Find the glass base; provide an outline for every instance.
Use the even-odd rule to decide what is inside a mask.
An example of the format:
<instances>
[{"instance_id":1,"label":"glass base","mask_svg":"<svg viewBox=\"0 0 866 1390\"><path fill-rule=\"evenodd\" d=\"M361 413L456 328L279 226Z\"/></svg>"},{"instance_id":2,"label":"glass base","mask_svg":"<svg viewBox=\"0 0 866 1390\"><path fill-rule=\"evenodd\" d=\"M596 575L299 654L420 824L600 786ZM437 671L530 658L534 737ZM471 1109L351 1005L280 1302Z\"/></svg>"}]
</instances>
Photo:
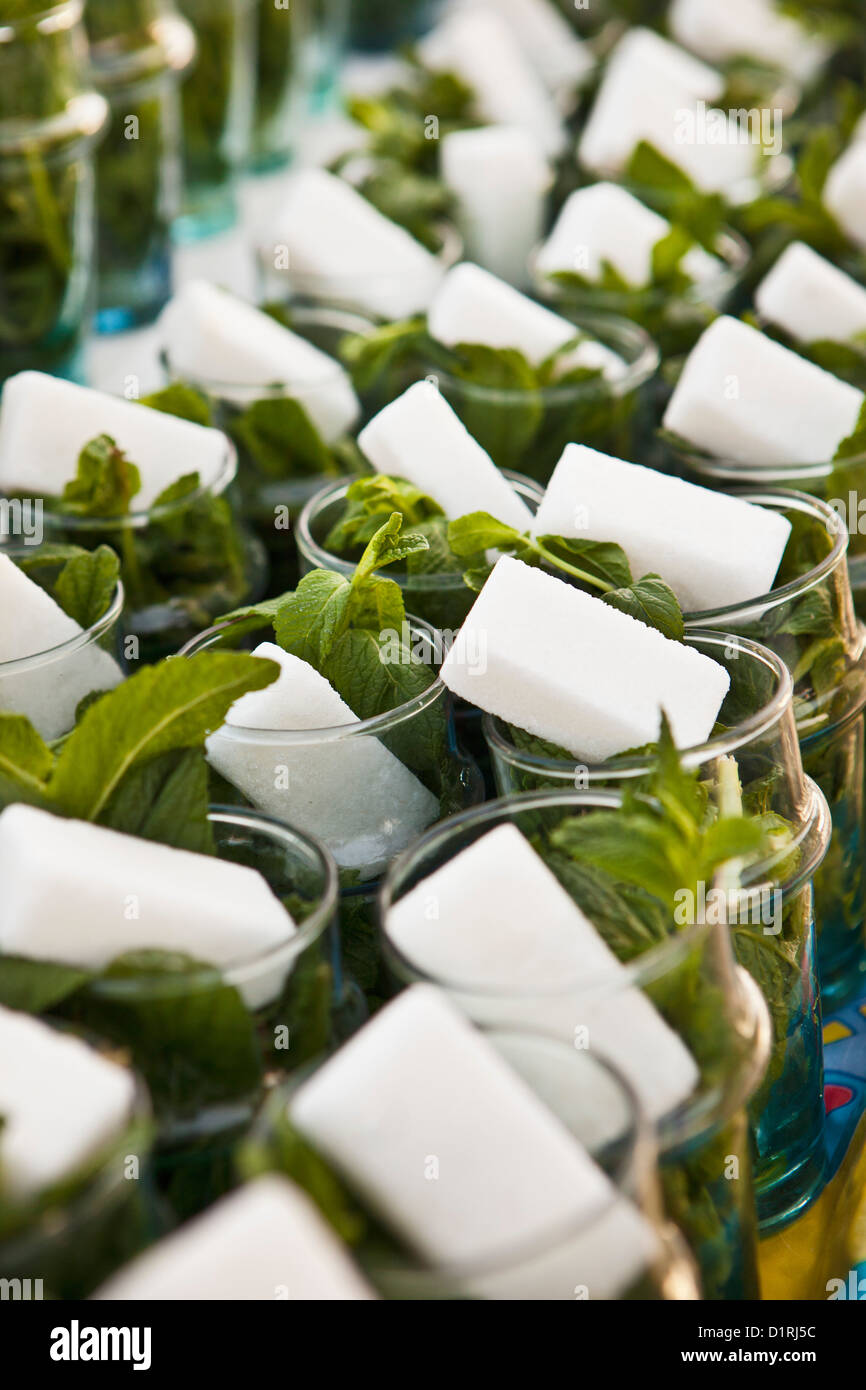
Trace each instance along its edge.
<instances>
[{"instance_id":1,"label":"glass base","mask_svg":"<svg viewBox=\"0 0 866 1390\"><path fill-rule=\"evenodd\" d=\"M172 280L170 247L166 244L163 251L135 271L118 271L101 274L99 281L99 302L94 322L95 333L109 335L133 330L153 322L171 297Z\"/></svg>"},{"instance_id":2,"label":"glass base","mask_svg":"<svg viewBox=\"0 0 866 1390\"><path fill-rule=\"evenodd\" d=\"M795 1166L778 1178L756 1190L759 1235L763 1237L788 1225L798 1217L816 1200L824 1185L826 1170L826 1150L823 1131L816 1137L810 1150L799 1158Z\"/></svg>"},{"instance_id":3,"label":"glass base","mask_svg":"<svg viewBox=\"0 0 866 1390\"><path fill-rule=\"evenodd\" d=\"M203 188L192 188L188 190L184 209L172 225L172 238L175 244L188 245L228 230L235 225L238 215L238 207L234 185L230 184L219 187Z\"/></svg>"},{"instance_id":4,"label":"glass base","mask_svg":"<svg viewBox=\"0 0 866 1390\"><path fill-rule=\"evenodd\" d=\"M818 968L821 982L822 1010L825 1016L858 1000L866 993L866 952L862 952L843 970L829 975Z\"/></svg>"}]
</instances>

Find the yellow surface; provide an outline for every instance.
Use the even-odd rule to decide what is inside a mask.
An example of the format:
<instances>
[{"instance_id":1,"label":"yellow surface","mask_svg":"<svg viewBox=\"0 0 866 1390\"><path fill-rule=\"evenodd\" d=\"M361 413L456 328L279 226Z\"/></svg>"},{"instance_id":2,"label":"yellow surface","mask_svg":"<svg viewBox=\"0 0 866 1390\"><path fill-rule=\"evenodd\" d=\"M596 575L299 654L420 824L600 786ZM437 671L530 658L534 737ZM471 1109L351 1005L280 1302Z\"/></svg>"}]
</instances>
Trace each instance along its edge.
<instances>
[{"instance_id":1,"label":"yellow surface","mask_svg":"<svg viewBox=\"0 0 866 1390\"><path fill-rule=\"evenodd\" d=\"M760 1254L762 1290L764 1299L793 1299L826 1300L828 1281L836 1279L848 1280L849 1273L857 1264L866 1260L866 1119L865 1115L856 1130L841 1168L815 1204L796 1222L762 1242Z\"/></svg>"}]
</instances>

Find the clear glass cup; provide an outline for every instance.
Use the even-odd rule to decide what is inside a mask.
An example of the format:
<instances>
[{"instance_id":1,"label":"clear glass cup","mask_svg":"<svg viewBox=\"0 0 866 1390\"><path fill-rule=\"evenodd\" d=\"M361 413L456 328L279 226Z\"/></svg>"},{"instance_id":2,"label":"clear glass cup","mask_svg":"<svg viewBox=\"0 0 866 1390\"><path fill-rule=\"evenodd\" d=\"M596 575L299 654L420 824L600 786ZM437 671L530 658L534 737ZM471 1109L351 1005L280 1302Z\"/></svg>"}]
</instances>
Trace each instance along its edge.
<instances>
[{"instance_id":1,"label":"clear glass cup","mask_svg":"<svg viewBox=\"0 0 866 1390\"><path fill-rule=\"evenodd\" d=\"M237 461L233 445L227 439L223 471L210 483L177 500L117 517L84 517L62 511L60 502L46 502L43 514L45 537L48 542L74 544L90 550L107 543L119 554L125 594L123 628L126 640L125 650L130 659L153 661L175 653L178 647L222 613L261 596L268 567L260 542L240 523L229 489L236 475Z\"/></svg>"},{"instance_id":2,"label":"clear glass cup","mask_svg":"<svg viewBox=\"0 0 866 1390\"><path fill-rule=\"evenodd\" d=\"M312 8L306 0L300 4L277 0L257 0L256 78L252 138L249 167L253 173L263 173L283 167L292 158L298 123L309 103L309 59L306 51L313 38L312 27L313 19Z\"/></svg>"},{"instance_id":3,"label":"clear glass cup","mask_svg":"<svg viewBox=\"0 0 866 1390\"><path fill-rule=\"evenodd\" d=\"M209 814L219 857L258 870L291 912L298 928L282 945L222 969L181 956L168 968L164 961L151 962L147 952L137 953L131 967L90 980L61 1006L64 1017L130 1053L151 1094L157 1126L155 1161L160 1187L180 1215L203 1208L227 1186L233 1150L268 1086L332 1044L344 986L335 922L338 892L336 867L326 848L304 833L266 816L237 807L213 807Z\"/></svg>"},{"instance_id":4,"label":"clear glass cup","mask_svg":"<svg viewBox=\"0 0 866 1390\"><path fill-rule=\"evenodd\" d=\"M312 114L317 114L327 110L339 99L339 74L346 44L351 0L306 0L310 16L311 32L305 53Z\"/></svg>"},{"instance_id":5,"label":"clear glass cup","mask_svg":"<svg viewBox=\"0 0 866 1390\"><path fill-rule=\"evenodd\" d=\"M685 616L687 630L720 629L749 637L769 647L784 660L794 680L794 711L804 770L822 789L831 811L833 830L827 857L815 877L817 962L825 1013L860 996L866 976L866 758L864 751L866 695L866 628L854 615L846 561L848 537L836 513L824 503L799 492L769 491L741 493L753 503L782 514L798 524L811 523L819 542L815 547L816 562L800 576L747 603ZM813 663L817 642L833 657Z\"/></svg>"},{"instance_id":6,"label":"clear glass cup","mask_svg":"<svg viewBox=\"0 0 866 1390\"><path fill-rule=\"evenodd\" d=\"M287 457L283 476L274 473L272 456L256 456L238 425L247 409L260 400L297 399L312 413L320 413L331 391L345 381L345 373L336 361L332 370L318 383L245 383L218 381L201 375L190 362L175 360L169 351L163 351L162 362L167 378L191 384L208 397L213 412L214 423L231 437L238 454L237 490L242 514L268 553L271 591L279 593L294 587L300 577L295 542L296 523L303 505L323 486L329 475L320 472L310 473L305 465ZM363 333L373 327L369 319L334 308L310 305L293 307L288 317L292 330L335 359L339 343L348 334ZM333 474L344 474L353 456L347 434L333 443L332 456Z\"/></svg>"},{"instance_id":7,"label":"clear glass cup","mask_svg":"<svg viewBox=\"0 0 866 1390\"><path fill-rule=\"evenodd\" d=\"M389 575L402 589L407 608L444 634L454 634L462 624L477 595L464 583L462 572L408 574L391 565ZM302 574L316 568L330 569L349 577L354 571L356 561L344 559L325 550L324 542L331 529L341 519L350 482L335 481L325 485L306 503L297 521L296 540ZM531 480L507 471L506 476L520 497L534 514L543 499L543 489Z\"/></svg>"},{"instance_id":8,"label":"clear glass cup","mask_svg":"<svg viewBox=\"0 0 866 1390\"><path fill-rule=\"evenodd\" d=\"M625 290L606 289L600 286L570 284L554 275L540 271L534 257L531 269L536 292L556 310L568 317L585 313L601 312L627 319L642 326L658 346L663 360L689 352L699 336L717 314L725 311L737 289L749 259L749 247L739 234L726 228L715 241L714 252L721 263L717 273L692 284L677 297L663 287L652 285Z\"/></svg>"},{"instance_id":9,"label":"clear glass cup","mask_svg":"<svg viewBox=\"0 0 866 1390\"><path fill-rule=\"evenodd\" d=\"M336 727L298 731L249 729L225 724L219 732L219 763L229 796L244 797L229 777L232 767L260 808L319 836L332 852L340 869L340 929L346 970L356 988L346 1013L362 1017L366 1001L374 1006L382 993L381 958L375 931L375 894L384 866L429 824L483 800L484 782L475 760L459 746L449 695L437 673L445 652L440 636L420 620L409 618L407 639L416 653L431 664L431 682L426 692L378 717ZM274 637L270 625L239 622L224 624L203 633L181 651L184 656L207 650L250 649ZM379 747L393 754L398 764L384 767ZM292 768L300 779L302 799L293 796Z\"/></svg>"},{"instance_id":10,"label":"clear glass cup","mask_svg":"<svg viewBox=\"0 0 866 1390\"><path fill-rule=\"evenodd\" d=\"M578 1051L542 1031L505 1027L485 1029L487 1040L526 1082L608 1176L612 1186L610 1201L574 1228L540 1233L538 1240L503 1255L447 1268L424 1260L388 1233L385 1226L358 1203L353 1255L374 1288L383 1299L403 1301L645 1299L649 1300L696 1299L699 1295L694 1266L677 1231L662 1216L652 1132L627 1080L603 1058ZM288 1117L293 1093L316 1071L312 1066L272 1095L239 1154L239 1168L244 1177L282 1168L283 1139L294 1132ZM609 1270L611 1226L624 1199L639 1209L651 1231L651 1245L646 1257L628 1259L619 1282L602 1276L599 1255ZM544 1086L544 1073L553 1070L555 1086ZM594 1114L581 1100L591 1092Z\"/></svg>"},{"instance_id":11,"label":"clear glass cup","mask_svg":"<svg viewBox=\"0 0 866 1390\"><path fill-rule=\"evenodd\" d=\"M621 931L607 941L624 966L618 974L566 976L561 960L546 963L541 952L532 963L532 980L525 972L509 981L504 968L494 980L480 960L470 973L433 974L407 953L405 932L399 946L389 932L391 908L409 891L482 836L504 824L513 824L524 833L588 916L594 915L588 898L581 901L579 882L570 878L550 835L565 821L601 809L617 809L621 793L596 789L578 792L547 792L491 802L427 833L391 867L380 892L380 919L391 976L403 985L425 979L441 986L472 1019L489 1027L540 1027L584 1053L607 1055L631 1082L654 1124L667 1217L676 1224L688 1244L700 1273L704 1299L757 1298L759 1289L755 1205L747 1105L756 1103L771 1054L771 1024L763 997L749 974L735 963L729 927L724 924L677 927L671 918L668 937L642 935L627 943ZM626 1028L620 1028L639 992L648 998L691 1057L695 1080L688 1095L658 1087Z\"/></svg>"},{"instance_id":12,"label":"clear glass cup","mask_svg":"<svg viewBox=\"0 0 866 1390\"><path fill-rule=\"evenodd\" d=\"M98 243L97 332L121 332L152 321L171 295L171 226L180 209L181 173L181 136L179 78L195 58L195 38L189 25L166 7L165 0L135 0L121 8L112 0L88 0L87 13L91 66L96 84L109 103L110 115L106 135L97 152L97 237Z\"/></svg>"},{"instance_id":13,"label":"clear glass cup","mask_svg":"<svg viewBox=\"0 0 866 1390\"><path fill-rule=\"evenodd\" d=\"M182 107L184 154L184 195L181 215L174 225L174 236L183 244L229 229L237 218L236 179L247 161L252 133L255 85L256 39L255 0L178 0L178 7L194 29L197 45L197 61L182 87Z\"/></svg>"},{"instance_id":14,"label":"clear glass cup","mask_svg":"<svg viewBox=\"0 0 866 1390\"><path fill-rule=\"evenodd\" d=\"M121 623L125 595L119 582L108 608L98 621L77 635L49 649L16 660L0 662L0 712L25 715L45 740L51 742L69 733L75 725L78 706L90 695L113 688L123 679L125 671L121 647ZM27 574L35 578L34 566L45 553L44 547L0 545L0 552L17 563L27 561Z\"/></svg>"},{"instance_id":15,"label":"clear glass cup","mask_svg":"<svg viewBox=\"0 0 866 1390\"><path fill-rule=\"evenodd\" d=\"M83 0L68 0L0 21L0 224L4 229L0 259L0 382L19 371L33 369L83 379L83 344L89 321L94 272L94 145L105 125L109 111L103 98L91 88L87 70L87 49L82 20Z\"/></svg>"},{"instance_id":16,"label":"clear glass cup","mask_svg":"<svg viewBox=\"0 0 866 1390\"><path fill-rule=\"evenodd\" d=\"M122 1130L85 1171L71 1176L50 1193L36 1194L35 1202L15 1213L4 1204L4 1222L0 1229L0 1279L21 1281L19 1297L25 1301L49 1299L84 1299L110 1274L133 1257L162 1232L165 1223L153 1190L151 1167L152 1117L146 1090L137 1083L130 1117ZM112 1059L122 1065L122 1058L112 1055Z\"/></svg>"},{"instance_id":17,"label":"clear glass cup","mask_svg":"<svg viewBox=\"0 0 866 1390\"><path fill-rule=\"evenodd\" d=\"M681 752L685 767L700 767L705 783L719 787L733 758L742 789L743 809L776 818L786 826L791 840L780 848L775 862L748 868L743 883L752 889L769 882L781 911L780 950L764 957L756 950L749 932L735 931L736 953L767 996L773 1020L773 1047L768 1078L753 1100L750 1113L756 1146L755 1182L762 1231L784 1223L811 1201L823 1181L823 1073L820 997L816 970L812 881L829 849L831 821L822 791L803 773L792 704L792 679L782 660L769 650L734 634L703 631L686 634L686 643L727 668L732 686L720 711L721 730L702 745ZM626 782L638 790L652 767L652 758L625 756L595 765L544 757L520 745L519 736L502 721L485 715L483 723L499 793L509 797L546 788L564 795L571 790L616 788Z\"/></svg>"},{"instance_id":18,"label":"clear glass cup","mask_svg":"<svg viewBox=\"0 0 866 1390\"><path fill-rule=\"evenodd\" d=\"M575 440L620 458L634 458L649 431L650 401L647 389L659 365L659 351L642 327L611 315L581 313L567 316L574 322L576 335L581 331L616 353L625 362L625 370L615 379L595 375L578 382L550 386L534 391L502 389L470 383L442 369L438 363L422 361L411 376L413 380L427 372L473 436L500 468L511 469L546 485L567 443Z\"/></svg>"},{"instance_id":19,"label":"clear glass cup","mask_svg":"<svg viewBox=\"0 0 866 1390\"><path fill-rule=\"evenodd\" d=\"M405 276L385 267L375 273L368 271L362 274L335 271L323 277L291 266L285 243L273 235L259 235L257 247L257 260L260 298L284 305L291 314L297 305L324 304L347 309L383 323L397 316L389 307L395 303L401 305L399 317L406 317L407 295L411 300L413 312L420 313L426 309L443 274L462 258L463 243L452 223L441 222L435 226L439 245L434 261L409 285Z\"/></svg>"}]
</instances>

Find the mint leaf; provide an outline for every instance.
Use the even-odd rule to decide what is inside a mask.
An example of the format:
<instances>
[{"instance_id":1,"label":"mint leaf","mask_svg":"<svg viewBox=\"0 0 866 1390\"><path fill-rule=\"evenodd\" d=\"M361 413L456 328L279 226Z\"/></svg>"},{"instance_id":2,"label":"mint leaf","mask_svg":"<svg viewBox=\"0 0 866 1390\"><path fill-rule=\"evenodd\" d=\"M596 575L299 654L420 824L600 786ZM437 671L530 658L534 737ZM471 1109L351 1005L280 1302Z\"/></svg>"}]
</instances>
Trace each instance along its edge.
<instances>
[{"instance_id":1,"label":"mint leaf","mask_svg":"<svg viewBox=\"0 0 866 1390\"><path fill-rule=\"evenodd\" d=\"M100 824L117 831L195 853L212 855L216 852L211 824L208 818L209 798L209 769L201 748L172 750L138 766L124 778L100 817Z\"/></svg>"},{"instance_id":2,"label":"mint leaf","mask_svg":"<svg viewBox=\"0 0 866 1390\"><path fill-rule=\"evenodd\" d=\"M404 371L426 355L426 350L431 341L427 335L425 318L415 318L388 324L369 333L348 335L341 341L338 351L344 364L350 372L357 389L364 392L383 382L389 374Z\"/></svg>"},{"instance_id":3,"label":"mint leaf","mask_svg":"<svg viewBox=\"0 0 866 1390\"><path fill-rule=\"evenodd\" d=\"M320 669L336 639L347 625L351 585L347 579L331 571L314 570L302 578L294 592L284 596L274 619L274 630L278 644L284 649Z\"/></svg>"},{"instance_id":4,"label":"mint leaf","mask_svg":"<svg viewBox=\"0 0 866 1390\"><path fill-rule=\"evenodd\" d=\"M188 658L172 658L156 666L143 669L89 707L62 748L48 786L54 809L65 816L99 822L126 776L142 764L172 750L201 747L206 737L221 725L231 704L245 693L267 687L279 674L275 664L244 654L207 652Z\"/></svg>"},{"instance_id":5,"label":"mint leaf","mask_svg":"<svg viewBox=\"0 0 866 1390\"><path fill-rule=\"evenodd\" d=\"M62 496L65 510L76 515L105 518L125 515L129 512L131 499L141 490L140 472L108 434L98 436L85 445L78 457L76 477L66 484Z\"/></svg>"},{"instance_id":6,"label":"mint leaf","mask_svg":"<svg viewBox=\"0 0 866 1390\"><path fill-rule=\"evenodd\" d=\"M671 640L682 641L684 636L684 618L678 602L672 590L659 576L650 574L625 587L602 594L603 601L635 618L646 625L655 628Z\"/></svg>"},{"instance_id":7,"label":"mint leaf","mask_svg":"<svg viewBox=\"0 0 866 1390\"><path fill-rule=\"evenodd\" d=\"M156 392L148 394L140 399L139 404L205 427L212 426L212 412L208 400L201 392L189 385L181 382L176 382Z\"/></svg>"},{"instance_id":8,"label":"mint leaf","mask_svg":"<svg viewBox=\"0 0 866 1390\"><path fill-rule=\"evenodd\" d=\"M75 620L85 630L97 623L106 613L116 592L120 571L120 562L114 551L103 544L93 552L84 551L68 559L57 579L53 595L66 614Z\"/></svg>"},{"instance_id":9,"label":"mint leaf","mask_svg":"<svg viewBox=\"0 0 866 1390\"><path fill-rule=\"evenodd\" d=\"M53 962L0 954L0 1005L34 1015L40 1015L50 1011L84 985L92 976L92 972Z\"/></svg>"},{"instance_id":10,"label":"mint leaf","mask_svg":"<svg viewBox=\"0 0 866 1390\"><path fill-rule=\"evenodd\" d=\"M441 508L434 500L404 479L380 474L370 477L360 477L347 488L345 505L341 518L333 525L324 542L325 549L342 556L359 546L366 546L376 531L396 512L400 514L405 524L416 528L433 519L444 515Z\"/></svg>"},{"instance_id":11,"label":"mint leaf","mask_svg":"<svg viewBox=\"0 0 866 1390\"><path fill-rule=\"evenodd\" d=\"M45 805L48 795L47 782L54 765L54 755L28 719L23 715L0 712L0 805L7 805L16 800L39 806Z\"/></svg>"},{"instance_id":12,"label":"mint leaf","mask_svg":"<svg viewBox=\"0 0 866 1390\"><path fill-rule=\"evenodd\" d=\"M397 562L428 548L427 539L414 533L402 533L402 516L396 511L372 537L358 563L351 583L353 589L358 589L370 578L374 571L386 565Z\"/></svg>"},{"instance_id":13,"label":"mint leaf","mask_svg":"<svg viewBox=\"0 0 866 1390\"><path fill-rule=\"evenodd\" d=\"M315 476L337 472L332 454L304 407L295 399L284 396L257 400L230 421L228 429L233 439L247 454L256 468L269 478L282 479L297 476Z\"/></svg>"},{"instance_id":14,"label":"mint leaf","mask_svg":"<svg viewBox=\"0 0 866 1390\"><path fill-rule=\"evenodd\" d=\"M525 547L528 539L514 528L500 522L487 512L478 511L463 516L451 522L448 528L448 540L451 550L459 557L475 556L479 552L494 549L506 550Z\"/></svg>"},{"instance_id":15,"label":"mint leaf","mask_svg":"<svg viewBox=\"0 0 866 1390\"><path fill-rule=\"evenodd\" d=\"M841 441L834 456L834 460L842 460L854 457L866 452L866 400L864 400L854 431Z\"/></svg>"}]
</instances>

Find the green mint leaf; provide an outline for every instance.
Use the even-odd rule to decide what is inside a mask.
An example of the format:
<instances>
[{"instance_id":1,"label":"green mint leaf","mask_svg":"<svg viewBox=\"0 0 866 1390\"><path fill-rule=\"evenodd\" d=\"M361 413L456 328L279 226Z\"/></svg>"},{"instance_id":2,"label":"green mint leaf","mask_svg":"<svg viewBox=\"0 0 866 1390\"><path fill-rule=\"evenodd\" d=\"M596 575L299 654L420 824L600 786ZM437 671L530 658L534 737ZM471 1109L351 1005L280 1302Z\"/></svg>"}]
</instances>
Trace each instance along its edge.
<instances>
[{"instance_id":1,"label":"green mint leaf","mask_svg":"<svg viewBox=\"0 0 866 1390\"><path fill-rule=\"evenodd\" d=\"M97 623L107 611L116 592L120 571L120 562L114 550L102 544L93 552L84 551L68 559L57 579L53 595L66 614L75 620L85 630Z\"/></svg>"},{"instance_id":2,"label":"green mint leaf","mask_svg":"<svg viewBox=\"0 0 866 1390\"><path fill-rule=\"evenodd\" d=\"M208 818L209 796L209 771L203 750L195 748L168 752L137 767L125 777L100 818L100 824L116 831L196 853L212 855L216 853L211 823Z\"/></svg>"},{"instance_id":3,"label":"green mint leaf","mask_svg":"<svg viewBox=\"0 0 866 1390\"><path fill-rule=\"evenodd\" d=\"M140 490L141 480L138 468L126 458L124 453L110 436L103 434L87 443L79 454L76 477L66 484L62 496L65 511L78 515L105 518L125 515L129 512L131 500Z\"/></svg>"},{"instance_id":4,"label":"green mint leaf","mask_svg":"<svg viewBox=\"0 0 866 1390\"><path fill-rule=\"evenodd\" d=\"M326 475L337 471L332 454L306 410L298 401L286 396L259 399L230 421L229 431L236 443L244 450L258 470L270 479Z\"/></svg>"},{"instance_id":5,"label":"green mint leaf","mask_svg":"<svg viewBox=\"0 0 866 1390\"><path fill-rule=\"evenodd\" d=\"M402 533L403 520L400 512L394 512L372 537L358 563L351 584L355 590L364 584L376 570L386 565L397 562L429 548L426 538L415 533Z\"/></svg>"},{"instance_id":6,"label":"green mint leaf","mask_svg":"<svg viewBox=\"0 0 866 1390\"><path fill-rule=\"evenodd\" d=\"M441 506L405 479L379 474L371 477L360 477L348 487L343 515L332 527L324 543L326 549L343 557L347 551L366 546L376 532L395 512L399 512L405 524L417 528L432 519L443 515Z\"/></svg>"},{"instance_id":7,"label":"green mint leaf","mask_svg":"<svg viewBox=\"0 0 866 1390\"><path fill-rule=\"evenodd\" d=\"M213 424L211 407L206 397L197 389L185 383L176 382L160 390L142 397L139 402L142 405L205 427L209 427Z\"/></svg>"},{"instance_id":8,"label":"green mint leaf","mask_svg":"<svg viewBox=\"0 0 866 1390\"><path fill-rule=\"evenodd\" d=\"M543 536L536 538L534 544L544 561L581 582L593 588L618 589L631 583L632 577L627 557L622 547L614 543L578 538L566 538L554 536Z\"/></svg>"},{"instance_id":9,"label":"green mint leaf","mask_svg":"<svg viewBox=\"0 0 866 1390\"><path fill-rule=\"evenodd\" d=\"M200 487L200 476L198 472L191 472L176 479L158 494L152 505L154 510L161 507L171 506L186 499L191 499ZM178 527L178 535L182 534L184 519L180 516L174 524ZM171 526L173 522L164 520L163 525Z\"/></svg>"},{"instance_id":10,"label":"green mint leaf","mask_svg":"<svg viewBox=\"0 0 866 1390\"><path fill-rule=\"evenodd\" d=\"M385 325L368 333L347 335L340 343L338 350L341 359L350 372L357 389L364 392L381 383L388 375L406 370L424 354L424 350L430 341L427 335L425 318L418 317Z\"/></svg>"},{"instance_id":11,"label":"green mint leaf","mask_svg":"<svg viewBox=\"0 0 866 1390\"><path fill-rule=\"evenodd\" d=\"M0 1005L34 1015L40 1015L51 1010L85 984L93 975L88 971L47 961L2 954L0 958Z\"/></svg>"},{"instance_id":12,"label":"green mint leaf","mask_svg":"<svg viewBox=\"0 0 866 1390\"><path fill-rule=\"evenodd\" d=\"M655 628L671 640L682 641L684 636L684 624L683 615L676 597L671 589L659 576L650 574L630 585L605 593L602 597L603 601L635 618L648 626Z\"/></svg>"},{"instance_id":13,"label":"green mint leaf","mask_svg":"<svg viewBox=\"0 0 866 1390\"><path fill-rule=\"evenodd\" d=\"M834 460L842 460L858 456L866 452L866 400L864 400L854 431L841 441L834 456Z\"/></svg>"},{"instance_id":14,"label":"green mint leaf","mask_svg":"<svg viewBox=\"0 0 866 1390\"><path fill-rule=\"evenodd\" d=\"M301 658L320 670L334 642L347 626L351 588L349 581L342 576L327 570L314 570L301 579L295 591L284 596L273 622L277 643L286 651Z\"/></svg>"},{"instance_id":15,"label":"green mint leaf","mask_svg":"<svg viewBox=\"0 0 866 1390\"><path fill-rule=\"evenodd\" d=\"M54 808L60 814L83 820L100 821L126 776L147 761L173 750L201 747L206 737L222 724L230 705L247 692L264 688L279 676L276 664L244 654L204 652L189 658L174 658L142 670L90 706L62 748L48 787Z\"/></svg>"},{"instance_id":16,"label":"green mint leaf","mask_svg":"<svg viewBox=\"0 0 866 1390\"><path fill-rule=\"evenodd\" d=\"M44 807L48 798L48 783L55 761L53 753L27 718L23 715L0 712L0 805L7 805L17 800Z\"/></svg>"},{"instance_id":17,"label":"green mint leaf","mask_svg":"<svg viewBox=\"0 0 866 1390\"><path fill-rule=\"evenodd\" d=\"M470 557L490 549L509 550L526 546L526 538L514 528L500 522L486 511L476 511L450 522L448 529L448 543L454 554L460 557Z\"/></svg>"}]
</instances>

